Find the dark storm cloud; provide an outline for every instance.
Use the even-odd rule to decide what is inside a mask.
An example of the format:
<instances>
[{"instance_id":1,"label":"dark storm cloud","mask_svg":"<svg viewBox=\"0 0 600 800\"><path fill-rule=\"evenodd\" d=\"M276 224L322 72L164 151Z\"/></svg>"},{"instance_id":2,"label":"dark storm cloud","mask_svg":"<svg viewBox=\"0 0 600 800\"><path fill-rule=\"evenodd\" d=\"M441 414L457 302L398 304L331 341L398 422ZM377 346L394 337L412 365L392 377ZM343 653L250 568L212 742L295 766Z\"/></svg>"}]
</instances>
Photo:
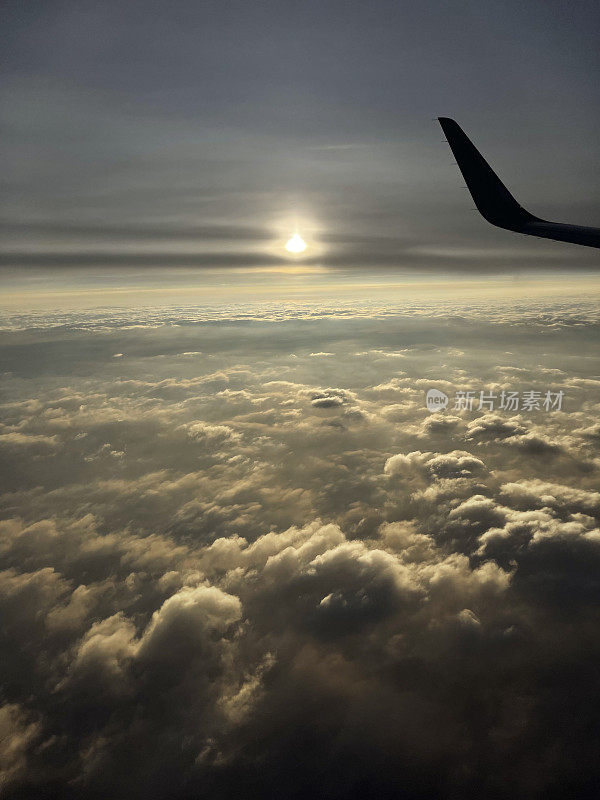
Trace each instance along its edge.
<instances>
[{"instance_id":1,"label":"dark storm cloud","mask_svg":"<svg viewBox=\"0 0 600 800\"><path fill-rule=\"evenodd\" d=\"M376 264L450 266L475 259L480 267L519 268L522 262L597 267L593 251L529 241L493 229L475 214L434 118L440 113L457 116L520 199L537 214L583 223L598 224L596 85L599 67L594 31L599 20L596 3L580 3L567 14L563 4L486 3L484 14L479 3L331 2L322 3L131 3L53 2L38 4L9 3L5 12L3 88L5 219L14 228L3 247L12 265L67 263L70 251L82 265L140 263L140 234L150 242L196 239L195 227L208 232L217 224L232 243L258 242L274 223L287 229L306 216L329 248L319 260L332 267ZM81 234L112 237L130 247L100 261L89 248L78 247ZM202 256L181 262L165 252L163 264L206 265ZM76 245L61 251L56 238Z\"/></svg>"},{"instance_id":2,"label":"dark storm cloud","mask_svg":"<svg viewBox=\"0 0 600 800\"><path fill-rule=\"evenodd\" d=\"M20 267L74 268L81 267L162 267L166 268L187 267L248 267L277 266L284 269L290 265L278 255L258 252L221 252L217 251L199 252L139 252L131 251L112 252L87 250L43 252L0 252L0 267L5 270L4 274ZM428 271L442 267L480 274L482 252L478 250L473 252L441 250L431 255L426 252L419 252L416 246L400 246L393 252L385 252L347 248L342 252L331 254L326 257L310 256L302 258L301 264L308 268L326 263L326 267L371 269L375 267L415 269ZM487 271L500 272L507 269L514 270L515 256L519 257L519 268L526 266L528 270L564 267L564 252L545 253L539 265L531 254L524 256L511 250L497 253L492 251L486 253ZM596 270L597 266L586 254L575 253L570 261L580 269ZM174 235L169 239L174 240L178 237Z\"/></svg>"},{"instance_id":3,"label":"dark storm cloud","mask_svg":"<svg viewBox=\"0 0 600 800\"><path fill-rule=\"evenodd\" d=\"M190 225L186 227L156 223L148 224L111 225L56 222L24 221L11 220L0 222L0 235L7 236L18 234L23 234L29 237L40 235L50 235L54 237L99 239L112 241L117 240L175 240L180 241L225 240L263 241L272 239L272 234L264 229L230 225Z\"/></svg>"}]
</instances>

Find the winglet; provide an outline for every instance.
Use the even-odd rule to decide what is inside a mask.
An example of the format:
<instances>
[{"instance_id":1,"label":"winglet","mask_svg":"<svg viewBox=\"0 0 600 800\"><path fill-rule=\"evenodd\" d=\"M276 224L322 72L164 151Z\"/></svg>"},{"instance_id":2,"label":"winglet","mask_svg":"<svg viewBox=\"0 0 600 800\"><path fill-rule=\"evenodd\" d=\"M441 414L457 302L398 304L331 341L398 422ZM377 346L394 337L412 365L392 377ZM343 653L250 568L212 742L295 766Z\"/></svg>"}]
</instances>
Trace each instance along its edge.
<instances>
[{"instance_id":1,"label":"winglet","mask_svg":"<svg viewBox=\"0 0 600 800\"><path fill-rule=\"evenodd\" d=\"M528 212L518 203L460 127L452 118L440 117L438 119L475 203L482 216L490 223L499 227L518 231L524 224L540 220Z\"/></svg>"}]
</instances>

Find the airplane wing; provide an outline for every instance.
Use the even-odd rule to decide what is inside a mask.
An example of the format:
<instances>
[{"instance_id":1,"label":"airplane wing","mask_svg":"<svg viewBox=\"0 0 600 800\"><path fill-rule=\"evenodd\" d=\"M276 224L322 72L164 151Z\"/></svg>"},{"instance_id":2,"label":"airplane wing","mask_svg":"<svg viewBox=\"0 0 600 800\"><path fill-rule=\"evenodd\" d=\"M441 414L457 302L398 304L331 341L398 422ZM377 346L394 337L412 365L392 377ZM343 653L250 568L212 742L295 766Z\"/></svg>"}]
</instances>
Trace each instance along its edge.
<instances>
[{"instance_id":1,"label":"airplane wing","mask_svg":"<svg viewBox=\"0 0 600 800\"><path fill-rule=\"evenodd\" d=\"M547 221L534 216L527 211L518 203L457 123L450 118L440 117L439 121L478 210L486 220L495 226L523 234L600 248L600 228L586 227Z\"/></svg>"}]
</instances>

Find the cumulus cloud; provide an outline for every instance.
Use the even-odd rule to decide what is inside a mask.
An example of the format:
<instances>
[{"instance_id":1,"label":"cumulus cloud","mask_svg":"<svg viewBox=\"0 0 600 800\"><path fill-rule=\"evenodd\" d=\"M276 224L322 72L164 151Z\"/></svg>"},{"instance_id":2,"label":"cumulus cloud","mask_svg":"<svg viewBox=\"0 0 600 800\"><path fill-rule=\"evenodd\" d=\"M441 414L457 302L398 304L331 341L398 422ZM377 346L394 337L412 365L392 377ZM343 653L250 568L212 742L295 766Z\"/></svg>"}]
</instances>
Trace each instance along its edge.
<instances>
[{"instance_id":1,"label":"cumulus cloud","mask_svg":"<svg viewBox=\"0 0 600 800\"><path fill-rule=\"evenodd\" d=\"M348 402L349 396L347 392L340 389L333 388L311 392L311 406L318 408L332 408L337 406L341 406L345 403Z\"/></svg>"},{"instance_id":2,"label":"cumulus cloud","mask_svg":"<svg viewBox=\"0 0 600 800\"><path fill-rule=\"evenodd\" d=\"M25 710L17 704L5 704L0 707L0 789L7 790L19 780L26 776L28 750L32 747L40 733L41 726L30 718Z\"/></svg>"},{"instance_id":3,"label":"cumulus cloud","mask_svg":"<svg viewBox=\"0 0 600 800\"><path fill-rule=\"evenodd\" d=\"M485 465L482 460L465 451L454 450L448 453L436 453L416 451L406 454L398 454L391 457L386 461L384 471L391 476L401 476L415 472L425 473L435 478L453 478L470 477L485 470Z\"/></svg>"},{"instance_id":4,"label":"cumulus cloud","mask_svg":"<svg viewBox=\"0 0 600 800\"><path fill-rule=\"evenodd\" d=\"M513 417L503 418L496 414L486 414L476 418L467 424L465 439L478 440L485 439L500 440L526 433L527 429L523 424L521 417Z\"/></svg>"},{"instance_id":5,"label":"cumulus cloud","mask_svg":"<svg viewBox=\"0 0 600 800\"><path fill-rule=\"evenodd\" d=\"M212 425L201 422L198 422L189 424L184 427L189 437L194 440L208 445L215 444L221 444L226 441L234 441L241 437L231 427L224 425Z\"/></svg>"}]
</instances>

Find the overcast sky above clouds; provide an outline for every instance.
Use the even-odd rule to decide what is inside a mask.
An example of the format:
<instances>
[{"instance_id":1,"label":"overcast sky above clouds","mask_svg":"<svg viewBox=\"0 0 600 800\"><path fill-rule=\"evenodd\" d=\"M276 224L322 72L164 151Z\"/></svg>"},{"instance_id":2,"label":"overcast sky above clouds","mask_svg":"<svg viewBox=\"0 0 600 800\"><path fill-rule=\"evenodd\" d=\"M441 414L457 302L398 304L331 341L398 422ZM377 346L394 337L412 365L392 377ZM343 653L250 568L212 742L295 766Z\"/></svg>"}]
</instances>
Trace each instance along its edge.
<instances>
[{"instance_id":1,"label":"overcast sky above clouds","mask_svg":"<svg viewBox=\"0 0 600 800\"><path fill-rule=\"evenodd\" d=\"M1 260L8 270L34 266L182 266L275 265L281 263L281 241L297 224L314 244L306 262L335 267L467 268L596 267L594 250L527 239L491 228L477 215L434 117L443 114L458 119L523 203L541 216L597 225L600 215L597 87L600 71L596 34L599 20L596 2L494 2L377 2L249 2L7 3L4 13L2 104L4 176Z\"/></svg>"}]
</instances>

